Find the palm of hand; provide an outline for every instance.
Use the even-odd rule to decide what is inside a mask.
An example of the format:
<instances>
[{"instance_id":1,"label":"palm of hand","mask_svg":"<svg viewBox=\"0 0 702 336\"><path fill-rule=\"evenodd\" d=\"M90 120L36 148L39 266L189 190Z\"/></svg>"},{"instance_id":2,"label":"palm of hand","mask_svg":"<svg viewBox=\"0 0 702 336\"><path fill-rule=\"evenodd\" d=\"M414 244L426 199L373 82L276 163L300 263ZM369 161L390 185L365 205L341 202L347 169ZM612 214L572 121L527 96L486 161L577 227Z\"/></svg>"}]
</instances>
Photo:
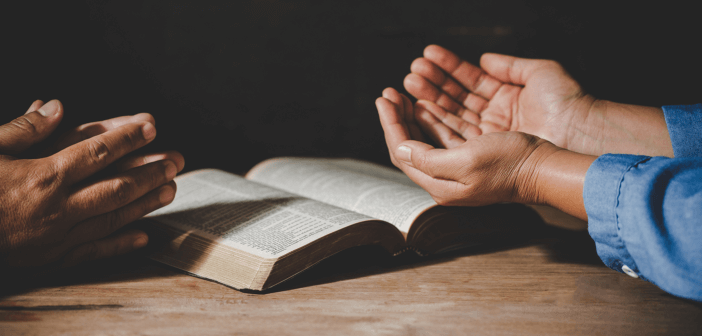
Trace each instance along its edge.
<instances>
[{"instance_id":1,"label":"palm of hand","mask_svg":"<svg viewBox=\"0 0 702 336\"><path fill-rule=\"evenodd\" d=\"M391 158L394 164L404 172L415 182L430 193L438 204L452 206L478 206L507 201L523 201L531 199L527 177L535 174L540 158L553 152L556 147L537 137L521 132L493 132L463 140L448 149L437 149L423 142L421 135L414 131L412 105L407 98L391 88L387 88L376 102ZM399 147L412 147L409 152Z\"/></svg>"},{"instance_id":2,"label":"palm of hand","mask_svg":"<svg viewBox=\"0 0 702 336\"><path fill-rule=\"evenodd\" d=\"M522 176L534 175L536 167L535 162L542 153L534 154L547 142L543 140L522 132L494 132L466 140L464 144L447 150L443 155L436 155L447 159L440 166L453 168L450 173L438 177L443 180L456 182L454 187L449 189L449 193L437 199L440 204L455 206L480 206L507 201L518 201L526 198L520 192L526 189Z\"/></svg>"},{"instance_id":3,"label":"palm of hand","mask_svg":"<svg viewBox=\"0 0 702 336\"><path fill-rule=\"evenodd\" d=\"M458 146L467 139L486 133L506 131L519 131L539 136L561 147L567 147L576 128L583 124L594 98L584 94L581 88L558 63L551 61L518 59L510 56L486 54L481 61L482 69L460 59L449 51L437 46L430 46L425 49L425 58L416 59L412 66L413 73L405 78L405 88L419 100L415 109L418 123L426 133L447 148Z\"/></svg>"},{"instance_id":4,"label":"palm of hand","mask_svg":"<svg viewBox=\"0 0 702 336\"><path fill-rule=\"evenodd\" d=\"M505 119L509 128L498 129L497 131L518 131L532 134L552 142L560 147L567 147L570 133L575 125L583 122L593 99L583 93L579 85L566 74L558 69L545 69L535 73L528 79L523 87L505 83L490 101L489 106L483 111L481 119L494 119L500 117ZM485 134L494 130L488 126L479 125ZM498 108L491 108L493 104Z\"/></svg>"}]
</instances>

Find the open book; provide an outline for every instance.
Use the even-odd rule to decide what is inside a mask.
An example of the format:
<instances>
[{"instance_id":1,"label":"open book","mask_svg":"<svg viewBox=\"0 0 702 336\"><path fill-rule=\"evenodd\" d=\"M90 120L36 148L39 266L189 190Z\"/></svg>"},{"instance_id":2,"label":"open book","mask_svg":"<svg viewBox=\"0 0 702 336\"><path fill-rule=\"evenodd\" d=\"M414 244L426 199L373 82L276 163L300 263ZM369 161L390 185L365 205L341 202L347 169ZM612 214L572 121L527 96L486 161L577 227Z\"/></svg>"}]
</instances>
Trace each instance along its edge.
<instances>
[{"instance_id":1,"label":"open book","mask_svg":"<svg viewBox=\"0 0 702 336\"><path fill-rule=\"evenodd\" d=\"M277 158L258 163L244 178L224 171L209 169L196 171L177 177L178 193L171 204L148 215L147 219L167 242L150 257L155 260L238 289L265 290L289 278L328 257L350 247L371 244L380 245L394 255L411 249L421 255L437 253L481 243L490 237L519 230L527 219L522 208L507 204L474 208L439 207L428 194L399 171L371 163L349 159Z\"/></svg>"}]
</instances>

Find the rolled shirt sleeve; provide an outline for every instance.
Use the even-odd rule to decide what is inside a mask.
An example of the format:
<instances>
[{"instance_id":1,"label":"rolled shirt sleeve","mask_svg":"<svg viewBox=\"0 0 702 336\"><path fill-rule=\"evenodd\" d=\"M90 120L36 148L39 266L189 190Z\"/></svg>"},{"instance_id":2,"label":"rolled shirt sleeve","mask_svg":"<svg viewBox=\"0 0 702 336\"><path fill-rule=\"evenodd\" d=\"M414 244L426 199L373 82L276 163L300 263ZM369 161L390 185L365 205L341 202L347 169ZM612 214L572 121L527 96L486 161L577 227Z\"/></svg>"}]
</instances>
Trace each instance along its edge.
<instances>
[{"instance_id":1,"label":"rolled shirt sleeve","mask_svg":"<svg viewBox=\"0 0 702 336\"><path fill-rule=\"evenodd\" d=\"M667 126L673 147L675 158L688 157L702 157L702 104L690 105L663 106L664 115Z\"/></svg>"},{"instance_id":2,"label":"rolled shirt sleeve","mask_svg":"<svg viewBox=\"0 0 702 336\"><path fill-rule=\"evenodd\" d=\"M601 155L590 167L586 176L583 195L588 219L588 229L596 245L598 255L609 268L650 281L669 293L686 298L702 301L702 156L702 134L701 105L696 105L697 110L684 106L665 107L664 111L676 158L611 154Z\"/></svg>"}]
</instances>

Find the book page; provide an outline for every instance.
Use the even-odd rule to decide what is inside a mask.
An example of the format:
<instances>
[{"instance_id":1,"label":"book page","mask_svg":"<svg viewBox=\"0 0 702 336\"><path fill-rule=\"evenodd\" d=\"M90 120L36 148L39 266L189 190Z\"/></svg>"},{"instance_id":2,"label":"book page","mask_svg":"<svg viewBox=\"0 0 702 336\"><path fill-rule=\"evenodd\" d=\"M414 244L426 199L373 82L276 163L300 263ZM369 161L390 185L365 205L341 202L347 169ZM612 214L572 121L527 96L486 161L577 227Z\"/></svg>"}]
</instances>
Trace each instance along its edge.
<instances>
[{"instance_id":1,"label":"book page","mask_svg":"<svg viewBox=\"0 0 702 336\"><path fill-rule=\"evenodd\" d=\"M387 167L375 163L347 158L326 158L322 159L326 163L334 165L342 169L347 170L388 180L405 185L421 189L422 188L415 183L400 170Z\"/></svg>"},{"instance_id":2,"label":"book page","mask_svg":"<svg viewBox=\"0 0 702 336\"><path fill-rule=\"evenodd\" d=\"M409 183L391 169L357 160L298 158L278 158L263 162L252 169L247 175L248 179L290 192L386 221L394 225L403 232L407 233L413 221L427 210L437 205L427 192L410 182Z\"/></svg>"},{"instance_id":3,"label":"book page","mask_svg":"<svg viewBox=\"0 0 702 336\"><path fill-rule=\"evenodd\" d=\"M176 177L178 190L174 201L167 206L151 213L147 218L175 227L186 232L194 231L199 235L212 240L265 258L278 257L349 225L372 219L365 215L315 201L253 182L229 173L217 170L203 170Z\"/></svg>"}]
</instances>

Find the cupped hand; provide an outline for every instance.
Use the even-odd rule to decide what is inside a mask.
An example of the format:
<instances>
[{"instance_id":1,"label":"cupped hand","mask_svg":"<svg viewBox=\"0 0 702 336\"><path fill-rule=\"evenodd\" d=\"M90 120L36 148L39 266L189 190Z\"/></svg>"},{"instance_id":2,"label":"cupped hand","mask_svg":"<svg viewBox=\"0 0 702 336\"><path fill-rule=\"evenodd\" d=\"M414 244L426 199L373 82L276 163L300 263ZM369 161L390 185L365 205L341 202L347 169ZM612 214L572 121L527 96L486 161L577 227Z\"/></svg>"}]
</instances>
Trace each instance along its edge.
<instances>
[{"instance_id":1,"label":"cupped hand","mask_svg":"<svg viewBox=\"0 0 702 336\"><path fill-rule=\"evenodd\" d=\"M549 142L534 136L520 132L496 132L472 136L460 142L452 143L451 149L437 149L423 142L421 137L410 131L413 127L412 112L412 107L408 99L391 88L387 88L376 102L392 162L416 183L430 193L433 198L441 205L459 206L476 206L504 202L537 203L539 198L535 182L541 162L560 149Z\"/></svg>"},{"instance_id":2,"label":"cupped hand","mask_svg":"<svg viewBox=\"0 0 702 336\"><path fill-rule=\"evenodd\" d=\"M453 53L439 46L431 45L424 49L424 57L416 59L411 66L411 73L404 79L404 85L408 92L420 100L415 110L419 126L448 149L457 146L465 140L480 134L507 131L516 131L528 133L550 141L558 146L583 153L594 154L598 151L596 142L602 127L601 121L588 119L590 110L597 101L594 97L585 94L580 86L557 62L546 60L533 60L495 54L483 54L479 68L461 59ZM447 132L456 133L449 138Z\"/></svg>"},{"instance_id":3,"label":"cupped hand","mask_svg":"<svg viewBox=\"0 0 702 336\"><path fill-rule=\"evenodd\" d=\"M129 157L129 153L151 142L156 136L155 121L151 115L144 113L87 124L70 131L56 143L47 147L39 158L20 159L15 157L46 138L57 126L63 115L63 107L59 101L54 100L44 104L40 101L33 102L26 114L0 127L0 264L22 270L31 270L50 263L60 266L121 254L143 246L148 242L148 235L137 229L121 229L127 224L171 202L177 190L173 178L184 166L183 156L174 151ZM109 166L111 174L103 174Z\"/></svg>"}]
</instances>

